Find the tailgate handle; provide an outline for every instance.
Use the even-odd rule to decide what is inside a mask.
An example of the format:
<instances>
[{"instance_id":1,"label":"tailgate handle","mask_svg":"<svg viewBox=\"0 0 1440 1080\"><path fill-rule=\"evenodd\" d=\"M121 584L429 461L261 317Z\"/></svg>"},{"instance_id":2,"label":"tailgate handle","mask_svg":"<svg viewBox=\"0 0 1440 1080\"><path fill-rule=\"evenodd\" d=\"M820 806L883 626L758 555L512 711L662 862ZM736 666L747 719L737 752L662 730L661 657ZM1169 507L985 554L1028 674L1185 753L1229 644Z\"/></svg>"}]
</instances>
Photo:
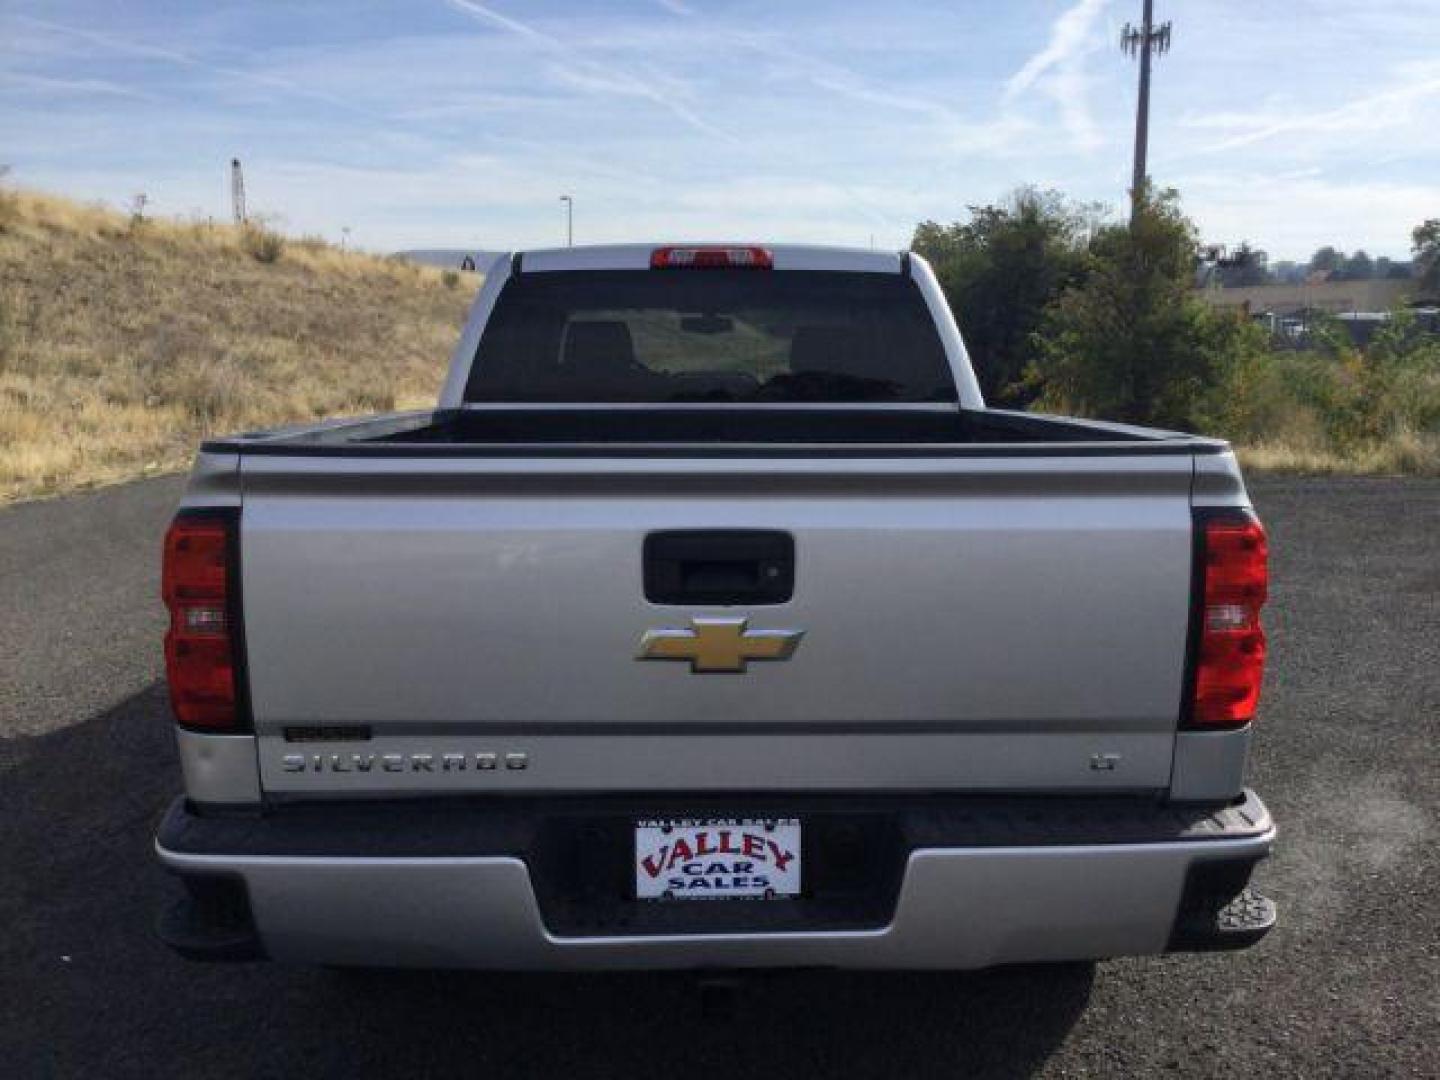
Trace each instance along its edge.
<instances>
[{"instance_id":1,"label":"tailgate handle","mask_svg":"<svg viewBox=\"0 0 1440 1080\"><path fill-rule=\"evenodd\" d=\"M794 584L794 539L789 533L769 530L678 530L649 533L643 545L645 599L653 603L685 605L759 605L784 603L792 599Z\"/></svg>"}]
</instances>

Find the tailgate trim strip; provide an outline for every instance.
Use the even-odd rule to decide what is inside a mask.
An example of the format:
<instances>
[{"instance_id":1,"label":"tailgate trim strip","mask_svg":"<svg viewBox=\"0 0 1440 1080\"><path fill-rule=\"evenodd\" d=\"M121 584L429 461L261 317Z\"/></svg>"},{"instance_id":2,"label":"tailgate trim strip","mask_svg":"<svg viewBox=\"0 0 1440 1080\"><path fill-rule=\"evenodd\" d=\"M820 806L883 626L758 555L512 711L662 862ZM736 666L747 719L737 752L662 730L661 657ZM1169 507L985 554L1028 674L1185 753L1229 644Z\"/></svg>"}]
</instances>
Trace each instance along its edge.
<instances>
[{"instance_id":1,"label":"tailgate trim strip","mask_svg":"<svg viewBox=\"0 0 1440 1080\"><path fill-rule=\"evenodd\" d=\"M1163 803L1144 796L980 796L927 793L867 796L741 792L680 796L665 793L562 797L491 796L436 799L315 801L268 807L262 814L205 814L178 798L170 807L158 831L157 845L174 854L293 858L434 858L458 856L524 856L544 822L565 819L718 815L742 810L752 817L838 815L891 817L899 823L908 849L959 847L1032 847L1167 843L1204 843L1260 837L1274 830L1269 811L1249 789L1236 799L1222 804Z\"/></svg>"},{"instance_id":2,"label":"tailgate trim strip","mask_svg":"<svg viewBox=\"0 0 1440 1080\"><path fill-rule=\"evenodd\" d=\"M368 730L366 739L384 736L415 738L435 736L485 737L495 735L609 737L734 735L797 735L1016 734L1016 720L937 719L933 720L817 721L800 720L788 721L743 720L739 721L546 721L542 720L440 723L425 721L368 722L362 725L348 724L260 725L257 733L262 736L282 735L287 742L348 744L357 740L352 733L326 739L328 729L348 733L362 727ZM1154 734L1158 723L1153 717L1106 719L1102 722L1063 717L1051 719L1024 719L1022 734L1081 734L1101 736L1118 733ZM293 737L292 732L306 731L305 738Z\"/></svg>"}]
</instances>

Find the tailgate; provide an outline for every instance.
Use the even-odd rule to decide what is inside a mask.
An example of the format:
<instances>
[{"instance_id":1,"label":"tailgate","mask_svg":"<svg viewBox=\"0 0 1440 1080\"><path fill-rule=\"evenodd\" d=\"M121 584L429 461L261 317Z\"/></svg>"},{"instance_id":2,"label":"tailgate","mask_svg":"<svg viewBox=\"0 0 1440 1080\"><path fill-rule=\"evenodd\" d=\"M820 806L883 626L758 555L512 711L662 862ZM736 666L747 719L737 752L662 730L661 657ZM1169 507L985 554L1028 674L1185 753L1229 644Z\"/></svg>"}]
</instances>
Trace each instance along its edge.
<instances>
[{"instance_id":1,"label":"tailgate","mask_svg":"<svg viewBox=\"0 0 1440 1080\"><path fill-rule=\"evenodd\" d=\"M474 791L861 789L1035 790L1156 789L1168 786L1186 648L1191 556L1191 456L1126 456L695 459L258 456L243 459L242 563L249 676L266 790L318 794ZM774 530L794 538L793 595L781 603L728 606L647 602L643 578L645 538L658 530ZM647 634L684 636L707 618L740 618L750 634L802 632L787 659L749 662L743 672L693 671L691 663L638 661Z\"/></svg>"}]
</instances>

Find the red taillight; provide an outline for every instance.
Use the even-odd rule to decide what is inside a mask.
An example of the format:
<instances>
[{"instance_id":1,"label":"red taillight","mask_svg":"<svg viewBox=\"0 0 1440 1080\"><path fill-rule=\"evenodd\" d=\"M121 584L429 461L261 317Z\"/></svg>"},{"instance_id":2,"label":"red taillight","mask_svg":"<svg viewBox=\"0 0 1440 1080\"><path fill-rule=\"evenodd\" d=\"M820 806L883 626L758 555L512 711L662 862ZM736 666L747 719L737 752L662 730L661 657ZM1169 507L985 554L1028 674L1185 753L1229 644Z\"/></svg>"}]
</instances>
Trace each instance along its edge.
<instances>
[{"instance_id":1,"label":"red taillight","mask_svg":"<svg viewBox=\"0 0 1440 1080\"><path fill-rule=\"evenodd\" d=\"M232 730L239 725L234 629L230 624L233 616L232 518L182 514L173 521L165 537L161 593L172 618L165 639L166 670L173 710L181 725L212 730Z\"/></svg>"},{"instance_id":2,"label":"red taillight","mask_svg":"<svg viewBox=\"0 0 1440 1080\"><path fill-rule=\"evenodd\" d=\"M1194 683L1190 715L1194 725L1207 727L1240 726L1253 719L1260 691L1266 652L1266 641L1259 614L1268 594L1268 546L1265 532L1258 520L1245 511L1217 516L1203 517L1198 521L1201 574Z\"/></svg>"},{"instance_id":3,"label":"red taillight","mask_svg":"<svg viewBox=\"0 0 1440 1080\"><path fill-rule=\"evenodd\" d=\"M702 269L725 268L752 269L773 269L773 255L768 249L752 246L704 246L700 247L664 247L656 249L652 252L650 265L652 269Z\"/></svg>"}]
</instances>

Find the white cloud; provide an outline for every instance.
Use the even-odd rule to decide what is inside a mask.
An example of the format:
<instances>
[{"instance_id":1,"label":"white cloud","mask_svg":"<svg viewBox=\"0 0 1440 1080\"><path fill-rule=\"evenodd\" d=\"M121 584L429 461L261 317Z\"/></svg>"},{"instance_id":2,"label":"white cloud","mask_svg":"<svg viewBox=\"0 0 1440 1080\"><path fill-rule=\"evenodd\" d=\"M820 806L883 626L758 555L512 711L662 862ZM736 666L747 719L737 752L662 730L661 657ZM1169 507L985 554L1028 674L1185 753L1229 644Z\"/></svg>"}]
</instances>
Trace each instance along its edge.
<instances>
[{"instance_id":1,"label":"white cloud","mask_svg":"<svg viewBox=\"0 0 1440 1080\"><path fill-rule=\"evenodd\" d=\"M0 72L0 84L15 90L48 97L78 96L83 97L101 96L153 100L155 95L146 93L135 87L109 80L89 78L59 78L15 72Z\"/></svg>"},{"instance_id":2,"label":"white cloud","mask_svg":"<svg viewBox=\"0 0 1440 1080\"><path fill-rule=\"evenodd\" d=\"M1093 31L1098 17L1109 0L1079 0L1054 21L1046 46L1032 57L1006 81L1004 99L1010 103L1037 86L1053 99L1060 111L1062 121L1074 145L1081 149L1092 149L1101 143L1098 127L1090 111L1084 58L1097 47Z\"/></svg>"},{"instance_id":3,"label":"white cloud","mask_svg":"<svg viewBox=\"0 0 1440 1080\"><path fill-rule=\"evenodd\" d=\"M140 59L146 59L203 71L227 80L237 81L279 92L285 95L302 97L350 112L359 112L350 101L272 74L210 61L173 48L157 46L87 29L22 15L15 17L16 21L35 29L83 42L106 51Z\"/></svg>"},{"instance_id":4,"label":"white cloud","mask_svg":"<svg viewBox=\"0 0 1440 1080\"><path fill-rule=\"evenodd\" d=\"M450 6L473 18L484 21L528 41L533 45L566 61L566 66L556 69L566 72L575 83L600 92L643 99L668 112L696 131L726 142L737 142L736 137L705 120L679 98L674 82L662 89L627 71L613 68L586 57L580 49L534 27L472 0L448 0Z\"/></svg>"},{"instance_id":5,"label":"white cloud","mask_svg":"<svg viewBox=\"0 0 1440 1080\"><path fill-rule=\"evenodd\" d=\"M1407 127L1418 120L1435 125L1435 107L1440 101L1440 62L1407 64L1385 89L1359 96L1336 107L1308 111L1292 103L1290 107L1246 113L1226 112L1188 116L1181 122L1189 128L1232 130L1235 134L1197 148L1197 153L1220 153L1271 141L1283 136L1351 137L1358 134L1371 138L1388 137L1397 128ZM1433 136L1439 144L1440 136Z\"/></svg>"}]
</instances>

